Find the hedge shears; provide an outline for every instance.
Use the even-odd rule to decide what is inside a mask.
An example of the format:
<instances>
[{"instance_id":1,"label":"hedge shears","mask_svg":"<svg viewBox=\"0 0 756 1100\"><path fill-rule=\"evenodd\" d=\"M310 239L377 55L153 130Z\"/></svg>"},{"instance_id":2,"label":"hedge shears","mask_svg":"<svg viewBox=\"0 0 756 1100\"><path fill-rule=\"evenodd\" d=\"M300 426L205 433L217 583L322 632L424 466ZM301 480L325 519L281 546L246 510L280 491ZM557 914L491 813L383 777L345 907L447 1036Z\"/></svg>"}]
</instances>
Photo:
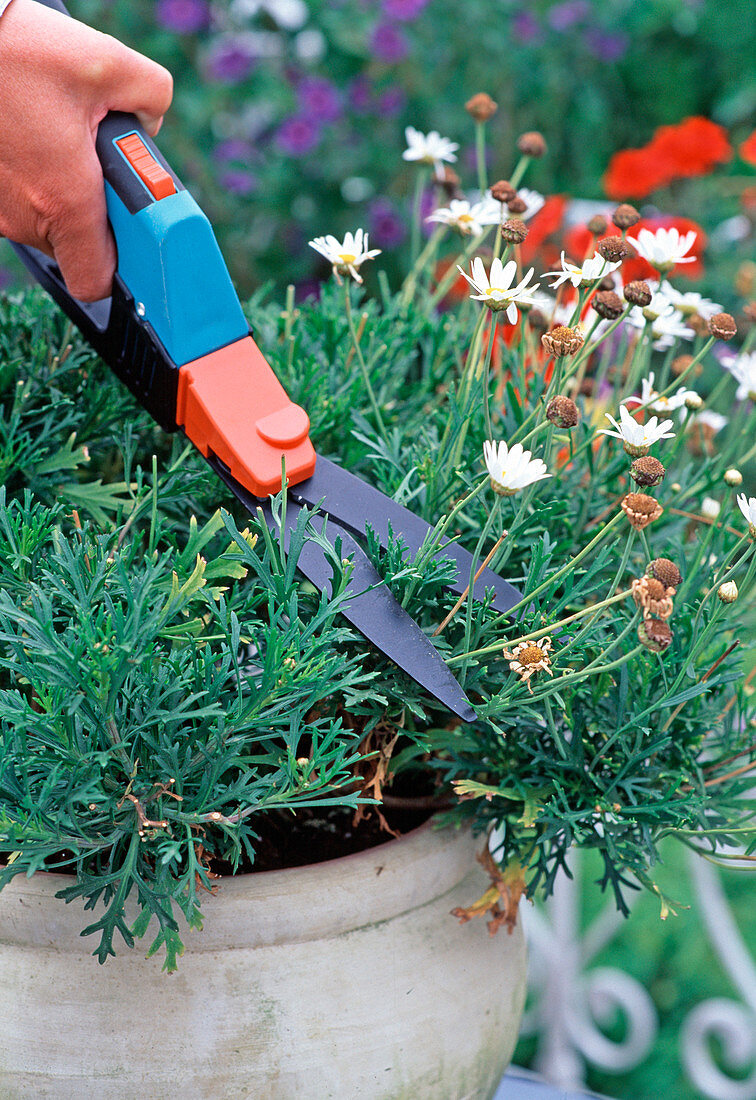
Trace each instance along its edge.
<instances>
[{"instance_id":1,"label":"hedge shears","mask_svg":"<svg viewBox=\"0 0 756 1100\"><path fill-rule=\"evenodd\" d=\"M13 243L16 253L108 365L166 432L183 431L234 495L253 515L260 510L271 530L279 530L270 499L282 489L282 469L287 481L284 544L303 507L313 512L313 521L326 522L329 542L341 541L341 556L352 558L351 597L343 604L343 615L374 645L452 712L467 722L476 716L463 690L428 637L388 590L359 542L369 525L384 548L392 532L415 554L433 529L423 519L328 459L316 454L309 437L310 418L302 407L292 402L254 341L208 219L133 115L112 112L100 123L95 145L103 170L108 214L117 246L118 266L110 298L88 304L71 297L54 259L33 248ZM505 613L521 601L521 593L487 567L479 573L472 593L479 599L493 589L492 606ZM301 571L319 590L330 591L331 567L317 542L308 540L297 562ZM456 563L457 578L448 585L458 596L466 590L473 568L473 556L453 541L445 541L435 553ZM58 0L41 0L47 6L68 14Z\"/></svg>"}]
</instances>

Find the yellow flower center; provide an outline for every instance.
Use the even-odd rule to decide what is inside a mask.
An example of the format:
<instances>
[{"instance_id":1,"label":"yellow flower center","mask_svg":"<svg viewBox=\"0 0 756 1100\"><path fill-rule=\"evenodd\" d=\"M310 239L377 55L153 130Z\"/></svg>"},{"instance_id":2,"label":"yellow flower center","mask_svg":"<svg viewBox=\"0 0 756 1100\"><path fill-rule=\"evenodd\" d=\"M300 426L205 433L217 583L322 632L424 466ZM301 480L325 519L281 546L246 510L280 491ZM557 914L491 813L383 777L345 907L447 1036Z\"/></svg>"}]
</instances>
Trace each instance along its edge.
<instances>
[{"instance_id":1,"label":"yellow flower center","mask_svg":"<svg viewBox=\"0 0 756 1100\"><path fill-rule=\"evenodd\" d=\"M531 643L518 653L517 660L524 665L535 665L543 661L547 656L544 650L536 644Z\"/></svg>"},{"instance_id":2,"label":"yellow flower center","mask_svg":"<svg viewBox=\"0 0 756 1100\"><path fill-rule=\"evenodd\" d=\"M356 259L356 254L343 253L339 254L339 258L340 262L346 265L349 265L354 263Z\"/></svg>"}]
</instances>

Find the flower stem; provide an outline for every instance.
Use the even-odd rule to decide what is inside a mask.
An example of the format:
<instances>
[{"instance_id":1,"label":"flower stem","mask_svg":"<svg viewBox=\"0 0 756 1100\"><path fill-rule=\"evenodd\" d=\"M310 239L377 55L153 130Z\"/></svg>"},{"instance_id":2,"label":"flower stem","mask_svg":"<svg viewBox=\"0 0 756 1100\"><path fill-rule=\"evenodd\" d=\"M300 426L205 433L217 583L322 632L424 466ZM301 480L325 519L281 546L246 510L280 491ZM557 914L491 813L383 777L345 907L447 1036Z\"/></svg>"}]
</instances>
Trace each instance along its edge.
<instances>
[{"instance_id":1,"label":"flower stem","mask_svg":"<svg viewBox=\"0 0 756 1100\"><path fill-rule=\"evenodd\" d=\"M345 280L345 311L353 348L358 362L380 434L385 441L387 437L386 430L370 379L369 374L360 345L355 328L352 314L349 283Z\"/></svg>"},{"instance_id":2,"label":"flower stem","mask_svg":"<svg viewBox=\"0 0 756 1100\"><path fill-rule=\"evenodd\" d=\"M411 270L414 268L420 248L420 243L422 208L422 199L429 175L428 168L420 168L416 176L411 229L411 249L410 256Z\"/></svg>"}]
</instances>

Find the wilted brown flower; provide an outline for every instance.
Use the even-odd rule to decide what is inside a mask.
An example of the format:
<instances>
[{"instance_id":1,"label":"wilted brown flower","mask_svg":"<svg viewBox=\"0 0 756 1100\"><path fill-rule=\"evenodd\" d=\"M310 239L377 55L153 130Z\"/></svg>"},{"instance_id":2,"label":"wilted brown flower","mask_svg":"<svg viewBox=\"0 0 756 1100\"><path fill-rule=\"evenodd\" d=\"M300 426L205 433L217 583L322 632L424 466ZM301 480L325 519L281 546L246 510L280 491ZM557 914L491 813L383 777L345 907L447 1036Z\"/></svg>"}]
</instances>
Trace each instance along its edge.
<instances>
[{"instance_id":1,"label":"wilted brown flower","mask_svg":"<svg viewBox=\"0 0 756 1100\"><path fill-rule=\"evenodd\" d=\"M509 219L504 221L501 227L501 233L502 239L508 243L522 243L528 235L528 228L524 222L520 219Z\"/></svg>"},{"instance_id":2,"label":"wilted brown flower","mask_svg":"<svg viewBox=\"0 0 756 1100\"><path fill-rule=\"evenodd\" d=\"M682 575L676 564L670 559L662 557L652 560L649 564L647 571L650 575L654 577L667 587L672 587L676 588L682 581Z\"/></svg>"},{"instance_id":3,"label":"wilted brown flower","mask_svg":"<svg viewBox=\"0 0 756 1100\"><path fill-rule=\"evenodd\" d=\"M675 587L666 587L660 580L647 575L633 579L631 586L632 595L636 604L642 611L644 618L655 618L665 620L669 618L673 611L673 603L672 598L676 592Z\"/></svg>"},{"instance_id":4,"label":"wilted brown flower","mask_svg":"<svg viewBox=\"0 0 756 1100\"><path fill-rule=\"evenodd\" d=\"M659 484L664 477L666 472L665 468L659 460L649 454L635 459L632 463L630 469L630 475L639 486L650 487Z\"/></svg>"},{"instance_id":5,"label":"wilted brown flower","mask_svg":"<svg viewBox=\"0 0 756 1100\"><path fill-rule=\"evenodd\" d=\"M544 332L547 330L549 321L543 312L537 308L532 308L528 314L528 322L533 330Z\"/></svg>"},{"instance_id":6,"label":"wilted brown flower","mask_svg":"<svg viewBox=\"0 0 756 1100\"><path fill-rule=\"evenodd\" d=\"M686 354L675 357L672 361L670 366L672 373L678 376L688 369L693 362L693 356ZM703 370L703 365L699 363L692 373L697 376L701 374Z\"/></svg>"},{"instance_id":7,"label":"wilted brown flower","mask_svg":"<svg viewBox=\"0 0 756 1100\"><path fill-rule=\"evenodd\" d=\"M621 298L614 291L609 290L598 292L595 296L592 303L594 310L599 316L608 320L614 320L621 316L624 310L625 306Z\"/></svg>"},{"instance_id":8,"label":"wilted brown flower","mask_svg":"<svg viewBox=\"0 0 756 1100\"><path fill-rule=\"evenodd\" d=\"M636 255L636 251L630 243L620 236L613 236L604 238L597 243L596 250L603 258L609 262L617 262Z\"/></svg>"},{"instance_id":9,"label":"wilted brown flower","mask_svg":"<svg viewBox=\"0 0 756 1100\"><path fill-rule=\"evenodd\" d=\"M708 329L711 334L720 339L727 341L733 338L737 332L737 326L733 317L727 313L722 312L714 315L708 320Z\"/></svg>"},{"instance_id":10,"label":"wilted brown flower","mask_svg":"<svg viewBox=\"0 0 756 1100\"><path fill-rule=\"evenodd\" d=\"M434 175L434 183L438 185L446 194L450 199L457 197L461 194L460 185L461 181L459 176L448 164L442 164L440 175Z\"/></svg>"},{"instance_id":11,"label":"wilted brown flower","mask_svg":"<svg viewBox=\"0 0 756 1100\"><path fill-rule=\"evenodd\" d=\"M621 203L615 210L612 216L612 222L619 228L624 229L634 226L640 219L641 215L631 204L625 203Z\"/></svg>"},{"instance_id":12,"label":"wilted brown flower","mask_svg":"<svg viewBox=\"0 0 756 1100\"><path fill-rule=\"evenodd\" d=\"M552 648L552 641L548 636L536 641L522 641L511 651L505 647L502 654L509 662L510 670L516 672L520 679L527 683L528 689L532 695L532 687L529 680L537 671L546 671L549 675L553 675L550 666L551 662L548 655Z\"/></svg>"},{"instance_id":13,"label":"wilted brown flower","mask_svg":"<svg viewBox=\"0 0 756 1100\"><path fill-rule=\"evenodd\" d=\"M516 194L515 197L508 201L507 205L510 212L516 214L521 214L527 211L527 203Z\"/></svg>"},{"instance_id":14,"label":"wilted brown flower","mask_svg":"<svg viewBox=\"0 0 756 1100\"><path fill-rule=\"evenodd\" d=\"M642 280L635 280L625 285L623 293L625 298L629 303L642 307L646 307L652 300L653 295L650 288L646 282Z\"/></svg>"},{"instance_id":15,"label":"wilted brown flower","mask_svg":"<svg viewBox=\"0 0 756 1100\"><path fill-rule=\"evenodd\" d=\"M503 179L494 183L491 187L491 193L493 198L503 203L511 201L516 195L516 191L508 180Z\"/></svg>"},{"instance_id":16,"label":"wilted brown flower","mask_svg":"<svg viewBox=\"0 0 756 1100\"><path fill-rule=\"evenodd\" d=\"M608 225L606 217L601 214L596 214L591 217L587 223L587 228L593 235L598 236L606 232Z\"/></svg>"},{"instance_id":17,"label":"wilted brown flower","mask_svg":"<svg viewBox=\"0 0 756 1100\"><path fill-rule=\"evenodd\" d=\"M646 494L631 492L626 495L621 502L621 506L632 526L637 529L642 529L661 516L663 508L655 499Z\"/></svg>"},{"instance_id":18,"label":"wilted brown flower","mask_svg":"<svg viewBox=\"0 0 756 1100\"><path fill-rule=\"evenodd\" d=\"M584 335L579 329L561 325L556 327L541 337L542 344L547 351L556 357L575 354L584 344Z\"/></svg>"},{"instance_id":19,"label":"wilted brown flower","mask_svg":"<svg viewBox=\"0 0 756 1100\"><path fill-rule=\"evenodd\" d=\"M478 122L485 122L495 114L498 108L498 104L486 93L477 93L470 98L465 104L466 111Z\"/></svg>"},{"instance_id":20,"label":"wilted brown flower","mask_svg":"<svg viewBox=\"0 0 756 1100\"><path fill-rule=\"evenodd\" d=\"M561 428L570 428L576 426L580 418L579 410L573 399L563 395L555 395L548 403L545 414L547 420Z\"/></svg>"},{"instance_id":21,"label":"wilted brown flower","mask_svg":"<svg viewBox=\"0 0 756 1100\"><path fill-rule=\"evenodd\" d=\"M525 155L534 158L540 158L545 154L547 147L546 142L542 134L536 131L523 133L517 140L517 147L520 152Z\"/></svg>"},{"instance_id":22,"label":"wilted brown flower","mask_svg":"<svg viewBox=\"0 0 756 1100\"><path fill-rule=\"evenodd\" d=\"M653 652L660 653L669 647L673 637L671 629L665 621L653 618L642 619L642 621L638 628L638 638L643 645Z\"/></svg>"}]
</instances>

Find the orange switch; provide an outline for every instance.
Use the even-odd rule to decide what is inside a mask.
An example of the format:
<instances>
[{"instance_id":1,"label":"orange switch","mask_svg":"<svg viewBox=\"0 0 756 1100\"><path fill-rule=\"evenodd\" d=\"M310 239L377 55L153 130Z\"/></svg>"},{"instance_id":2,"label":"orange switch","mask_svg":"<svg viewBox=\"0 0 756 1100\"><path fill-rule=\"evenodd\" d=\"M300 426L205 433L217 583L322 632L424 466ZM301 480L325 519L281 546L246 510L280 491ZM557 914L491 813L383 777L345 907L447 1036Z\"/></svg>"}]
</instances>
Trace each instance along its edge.
<instances>
[{"instance_id":1,"label":"orange switch","mask_svg":"<svg viewBox=\"0 0 756 1100\"><path fill-rule=\"evenodd\" d=\"M176 189L173 179L151 153L137 134L132 133L120 138L115 142L139 177L154 197L159 200L175 193Z\"/></svg>"}]
</instances>

